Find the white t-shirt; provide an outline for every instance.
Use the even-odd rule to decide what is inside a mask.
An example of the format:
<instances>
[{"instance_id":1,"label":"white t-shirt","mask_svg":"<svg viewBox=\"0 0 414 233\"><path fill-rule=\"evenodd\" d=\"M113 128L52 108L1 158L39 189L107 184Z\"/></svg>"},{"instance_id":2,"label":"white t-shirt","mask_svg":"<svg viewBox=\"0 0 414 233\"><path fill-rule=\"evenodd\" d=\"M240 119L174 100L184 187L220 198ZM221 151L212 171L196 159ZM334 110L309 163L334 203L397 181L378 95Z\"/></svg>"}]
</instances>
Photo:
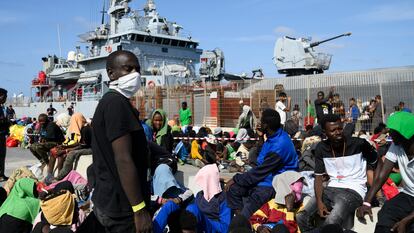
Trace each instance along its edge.
<instances>
[{"instance_id":1,"label":"white t-shirt","mask_svg":"<svg viewBox=\"0 0 414 233\"><path fill-rule=\"evenodd\" d=\"M402 177L403 183L403 188L402 192L403 192L413 197L414 197L414 160L413 158L410 162L403 148L400 146L393 144L392 144L389 149L385 156L385 158L394 163L398 162L399 169Z\"/></svg>"},{"instance_id":2,"label":"white t-shirt","mask_svg":"<svg viewBox=\"0 0 414 233\"><path fill-rule=\"evenodd\" d=\"M277 101L275 105L275 110L279 113L281 121L279 122L283 125L285 124L287 116L286 115L288 114L284 111L286 108L286 107L282 101Z\"/></svg>"}]
</instances>

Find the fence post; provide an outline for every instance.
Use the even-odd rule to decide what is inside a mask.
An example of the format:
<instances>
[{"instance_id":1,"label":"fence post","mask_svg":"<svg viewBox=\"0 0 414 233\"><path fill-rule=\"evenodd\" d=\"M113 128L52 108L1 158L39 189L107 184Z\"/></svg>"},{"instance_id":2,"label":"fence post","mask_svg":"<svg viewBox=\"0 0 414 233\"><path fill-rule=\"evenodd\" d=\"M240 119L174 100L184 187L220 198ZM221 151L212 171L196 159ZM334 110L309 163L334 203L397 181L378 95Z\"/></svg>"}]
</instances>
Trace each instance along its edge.
<instances>
[{"instance_id":1,"label":"fence post","mask_svg":"<svg viewBox=\"0 0 414 233\"><path fill-rule=\"evenodd\" d=\"M382 79L380 77L379 84L380 90L381 102L381 106L382 118L382 122L385 122L384 105L384 103L385 99L383 95L382 83Z\"/></svg>"},{"instance_id":2,"label":"fence post","mask_svg":"<svg viewBox=\"0 0 414 233\"><path fill-rule=\"evenodd\" d=\"M192 119L192 124L195 125L195 118L196 112L194 106L195 108L194 101L194 93L195 92L191 91L190 98L191 103Z\"/></svg>"},{"instance_id":3,"label":"fence post","mask_svg":"<svg viewBox=\"0 0 414 233\"><path fill-rule=\"evenodd\" d=\"M162 90L160 86L157 86L155 90L155 93L156 107L154 108L159 109L163 109L163 105Z\"/></svg>"},{"instance_id":4,"label":"fence post","mask_svg":"<svg viewBox=\"0 0 414 233\"><path fill-rule=\"evenodd\" d=\"M207 92L206 79L204 76L203 80L204 92L204 101L203 116L203 124L204 126L206 125L205 118L206 120L207 108Z\"/></svg>"},{"instance_id":5,"label":"fence post","mask_svg":"<svg viewBox=\"0 0 414 233\"><path fill-rule=\"evenodd\" d=\"M224 90L220 87L219 91L218 89L217 92L217 103L218 107L217 112L217 126L219 127L223 127L222 116L222 110L224 98Z\"/></svg>"}]
</instances>

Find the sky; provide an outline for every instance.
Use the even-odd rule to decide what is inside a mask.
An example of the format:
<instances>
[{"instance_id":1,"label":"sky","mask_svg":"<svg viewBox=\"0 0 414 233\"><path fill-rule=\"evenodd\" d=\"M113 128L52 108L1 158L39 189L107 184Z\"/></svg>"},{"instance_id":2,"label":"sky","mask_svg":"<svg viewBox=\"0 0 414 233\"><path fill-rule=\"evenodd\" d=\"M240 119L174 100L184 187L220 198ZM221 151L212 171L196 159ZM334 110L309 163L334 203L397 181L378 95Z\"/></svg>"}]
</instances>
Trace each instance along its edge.
<instances>
[{"instance_id":1,"label":"sky","mask_svg":"<svg viewBox=\"0 0 414 233\"><path fill-rule=\"evenodd\" d=\"M333 54L331 65L329 72L349 71L398 66L414 65L414 1L386 1L382 0L372 1L349 0L345 1L320 0L304 1L254 0L211 0L207 1L189 0L155 0L159 13L171 21L175 21L184 27L184 32L191 34L193 38L199 40L201 49L208 50L219 48L224 52L226 60L226 72L239 74L243 72L249 74L253 69L262 68L266 78L282 77L272 62L274 45L277 38L287 35L295 37L312 37L315 41L347 32L352 32L352 36L338 39L317 47L318 51ZM93 29L100 23L103 0L15 0L11 1L1 0L0 5L0 87L8 89L10 93L30 93L30 82L42 68L41 58L50 54L59 54L58 37L57 29L59 24L62 56L66 57L68 51L74 50L77 45L86 46L79 41L78 35ZM145 0L135 0L130 3L132 9L142 9Z\"/></svg>"}]
</instances>

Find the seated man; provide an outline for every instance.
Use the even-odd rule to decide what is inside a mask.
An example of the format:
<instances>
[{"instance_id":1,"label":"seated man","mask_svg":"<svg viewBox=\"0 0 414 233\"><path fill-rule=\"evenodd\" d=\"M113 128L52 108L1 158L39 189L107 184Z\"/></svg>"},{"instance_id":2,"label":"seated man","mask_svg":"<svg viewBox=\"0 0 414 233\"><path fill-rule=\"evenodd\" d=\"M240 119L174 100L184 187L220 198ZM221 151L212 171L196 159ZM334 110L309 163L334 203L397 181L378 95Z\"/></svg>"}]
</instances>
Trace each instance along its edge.
<instances>
[{"instance_id":1,"label":"seated man","mask_svg":"<svg viewBox=\"0 0 414 233\"><path fill-rule=\"evenodd\" d=\"M63 169L59 170L57 177L56 175L56 180L61 180L67 176L72 169L73 171L75 161L77 161L81 155L91 155L92 153L91 144L92 134L92 130L90 125L89 125L82 127L81 132L80 130L81 136L79 143L74 147L73 147L66 149L67 154L65 159L63 162L62 168Z\"/></svg>"},{"instance_id":2,"label":"seated man","mask_svg":"<svg viewBox=\"0 0 414 233\"><path fill-rule=\"evenodd\" d=\"M48 116L45 114L40 114L38 118L38 122L40 125L40 142L34 143L29 148L32 153L42 164L42 168L49 163L49 156L48 154L50 150L60 144L64 141L64 136L62 131L54 122L49 120Z\"/></svg>"},{"instance_id":3,"label":"seated man","mask_svg":"<svg viewBox=\"0 0 414 233\"><path fill-rule=\"evenodd\" d=\"M394 142L386 153L384 162L376 171L378 175L375 179L372 187L367 194L362 206L357 209L357 216L363 219L365 214L369 214L372 220L371 202L376 194L384 184L396 164L398 164L401 174L403 182L403 189L397 196L386 202L378 214L378 221L375 230L376 233L389 232L414 232L414 226L413 222L414 218L414 169L413 165L414 149L414 115L406 112L397 112L388 118L387 126L390 130L390 134Z\"/></svg>"},{"instance_id":4,"label":"seated man","mask_svg":"<svg viewBox=\"0 0 414 233\"><path fill-rule=\"evenodd\" d=\"M366 140L352 137L345 137L343 134L343 125L338 115L328 114L323 117L321 123L322 128L327 137L327 141L321 141L317 146L315 150L315 180L314 185L315 191L315 195L302 210L297 215L297 222L302 232L308 232L316 228L311 224L311 220L317 211L321 217L325 218L324 225L331 224L338 224L344 228L350 226L344 226L345 220L354 215L356 208L360 206L367 190L366 184L367 180L366 172L367 166L367 161L371 164L375 164L377 160L377 154L375 150ZM325 189L323 183L324 175L330 176Z\"/></svg>"},{"instance_id":5,"label":"seated man","mask_svg":"<svg viewBox=\"0 0 414 233\"><path fill-rule=\"evenodd\" d=\"M254 214L250 219L250 221L257 233L268 233L278 225L284 225L288 228L290 233L296 233L298 230L298 226L295 220L295 214L300 209L302 201L302 191L304 178L300 173L293 171L287 171L274 177L272 184L276 192L276 197L265 204L257 211Z\"/></svg>"},{"instance_id":6,"label":"seated man","mask_svg":"<svg viewBox=\"0 0 414 233\"><path fill-rule=\"evenodd\" d=\"M257 167L253 168L247 172L240 174L236 174L227 184L226 188L227 194L227 198L230 208L248 218L264 204L274 197L275 193L272 182L274 176L288 170L298 170L298 157L292 142L288 135L281 127L279 114L274 109L266 109L262 114L261 122L262 132L258 132L259 137L263 140L263 134L267 135L267 140L263 145L257 160ZM247 197L247 201L243 204L243 197Z\"/></svg>"}]
</instances>

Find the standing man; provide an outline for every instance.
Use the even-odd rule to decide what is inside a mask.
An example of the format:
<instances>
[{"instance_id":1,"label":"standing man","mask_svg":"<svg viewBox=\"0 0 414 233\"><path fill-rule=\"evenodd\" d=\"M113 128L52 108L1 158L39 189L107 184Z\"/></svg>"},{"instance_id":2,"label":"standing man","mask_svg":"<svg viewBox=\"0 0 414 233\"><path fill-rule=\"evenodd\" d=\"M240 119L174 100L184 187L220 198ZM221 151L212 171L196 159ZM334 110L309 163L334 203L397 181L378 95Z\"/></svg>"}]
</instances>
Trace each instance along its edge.
<instances>
[{"instance_id":1,"label":"standing man","mask_svg":"<svg viewBox=\"0 0 414 233\"><path fill-rule=\"evenodd\" d=\"M7 117L6 112L5 106L4 105L7 99L7 90L0 88L0 182L6 181L9 178L5 176L5 168L6 148L6 136L8 135L9 131L10 122Z\"/></svg>"},{"instance_id":2,"label":"standing man","mask_svg":"<svg viewBox=\"0 0 414 233\"><path fill-rule=\"evenodd\" d=\"M298 157L293 144L289 136L281 127L279 114L274 109L267 109L263 111L261 119L261 128L258 133L262 141L265 133L267 139L262 148L257 158L257 166L247 172L235 175L226 185L227 199L229 207L237 213L239 213L248 218L262 206L274 197L275 193L272 183L274 176L288 170L298 170Z\"/></svg>"},{"instance_id":3,"label":"standing man","mask_svg":"<svg viewBox=\"0 0 414 233\"><path fill-rule=\"evenodd\" d=\"M7 117L9 121L17 119L16 118L16 116L15 111L12 106L13 105L9 105L7 108L6 113L7 113Z\"/></svg>"},{"instance_id":4,"label":"standing man","mask_svg":"<svg viewBox=\"0 0 414 233\"><path fill-rule=\"evenodd\" d=\"M358 106L357 107L356 102L354 98L352 98L354 97L350 98L349 102L350 104L349 113L353 124L356 124L358 119L360 115L360 112Z\"/></svg>"},{"instance_id":5,"label":"standing man","mask_svg":"<svg viewBox=\"0 0 414 233\"><path fill-rule=\"evenodd\" d=\"M106 69L110 80L110 91L105 94L97 106L92 123L92 142L93 160L91 178L95 181L92 199L95 205L94 210L97 219L105 228L107 233L146 233L152 232L151 216L148 211L150 197L149 170L149 154L144 130L139 120L139 113L134 109L129 101L140 87L140 67L137 57L129 51L115 51L107 57Z\"/></svg>"},{"instance_id":6,"label":"standing man","mask_svg":"<svg viewBox=\"0 0 414 233\"><path fill-rule=\"evenodd\" d=\"M285 92L281 92L279 95L279 99L276 103L275 106L275 110L279 113L280 117L280 123L282 128L284 127L287 117L287 112L290 112L291 106L291 99L290 95L288 98ZM285 103L287 99L287 105L286 107Z\"/></svg>"},{"instance_id":7,"label":"standing man","mask_svg":"<svg viewBox=\"0 0 414 233\"><path fill-rule=\"evenodd\" d=\"M333 87L331 87L329 94L329 95L326 99L323 91L319 91L317 95L317 99L314 101L316 112L317 117L317 121L320 122L322 120L323 116L323 115L332 114L332 106L329 100L333 98Z\"/></svg>"},{"instance_id":8,"label":"standing man","mask_svg":"<svg viewBox=\"0 0 414 233\"><path fill-rule=\"evenodd\" d=\"M54 116L57 112L57 111L53 106L51 103L50 106L47 110L47 115L49 119L49 121L54 121Z\"/></svg>"},{"instance_id":9,"label":"standing man","mask_svg":"<svg viewBox=\"0 0 414 233\"><path fill-rule=\"evenodd\" d=\"M192 114L190 109L188 108L187 103L188 102L184 102L186 101L182 102L182 107L179 112L180 122L181 122L181 126L185 126L193 124L192 123Z\"/></svg>"},{"instance_id":10,"label":"standing man","mask_svg":"<svg viewBox=\"0 0 414 233\"><path fill-rule=\"evenodd\" d=\"M373 165L377 163L377 154L375 150L366 140L353 137L345 137L343 133L343 123L338 115L328 114L323 117L321 123L322 128L327 137L327 140L319 142L315 150L315 182L314 180L315 195L302 210L297 215L297 221L302 232L308 232L316 229L311 222L317 212L321 218L325 218L324 225L331 224L338 224L344 228L353 226L345 226L346 219L354 217L355 210L362 205L367 189L366 185L367 179L366 173L367 167L367 162ZM328 176L327 186L323 186L324 176Z\"/></svg>"},{"instance_id":11,"label":"standing man","mask_svg":"<svg viewBox=\"0 0 414 233\"><path fill-rule=\"evenodd\" d=\"M366 196L362 205L357 211L357 217L364 218L365 213L370 215L372 221L371 202L375 195L381 188L384 184L395 166L398 164L403 182L402 191L392 199L387 201L378 213L378 221L375 229L375 233L392 232L405 233L414 232L414 155L414 115L407 112L397 112L388 118L387 126L390 130L390 135L393 139L393 143L386 154L385 159L382 165L378 167L376 176L372 186Z\"/></svg>"},{"instance_id":12,"label":"standing man","mask_svg":"<svg viewBox=\"0 0 414 233\"><path fill-rule=\"evenodd\" d=\"M372 120L371 131L373 132L375 128L379 126L380 123L383 123L383 119L382 104L382 99L380 95L377 95L375 98L375 106L372 110L373 115ZM386 109L384 104L384 114L386 113Z\"/></svg>"}]
</instances>

